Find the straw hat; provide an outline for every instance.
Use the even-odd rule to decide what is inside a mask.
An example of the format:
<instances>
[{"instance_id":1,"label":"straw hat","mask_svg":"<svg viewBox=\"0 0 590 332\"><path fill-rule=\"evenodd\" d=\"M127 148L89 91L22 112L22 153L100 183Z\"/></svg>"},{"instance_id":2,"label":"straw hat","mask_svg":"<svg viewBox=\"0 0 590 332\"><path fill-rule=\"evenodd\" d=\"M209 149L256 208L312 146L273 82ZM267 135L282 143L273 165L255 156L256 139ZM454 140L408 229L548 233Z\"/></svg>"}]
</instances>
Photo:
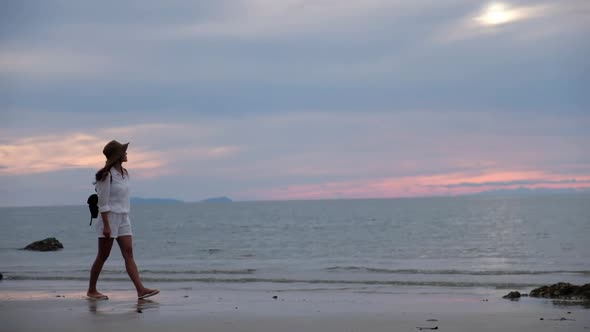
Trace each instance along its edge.
<instances>
[{"instance_id":1,"label":"straw hat","mask_svg":"<svg viewBox=\"0 0 590 332\"><path fill-rule=\"evenodd\" d=\"M109 165L113 165L117 162L121 160L125 153L128 147L129 143L122 144L116 141L117 140L113 140L107 143L103 149L103 153L107 159L106 164Z\"/></svg>"}]
</instances>

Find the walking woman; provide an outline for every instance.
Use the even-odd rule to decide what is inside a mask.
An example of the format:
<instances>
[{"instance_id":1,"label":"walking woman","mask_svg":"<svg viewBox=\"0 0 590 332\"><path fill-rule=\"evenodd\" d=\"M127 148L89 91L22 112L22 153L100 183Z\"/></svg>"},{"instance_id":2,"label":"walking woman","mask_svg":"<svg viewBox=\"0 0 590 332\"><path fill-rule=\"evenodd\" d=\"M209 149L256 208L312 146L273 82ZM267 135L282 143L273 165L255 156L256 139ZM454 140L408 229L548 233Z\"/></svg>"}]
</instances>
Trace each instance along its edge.
<instances>
[{"instance_id":1,"label":"walking woman","mask_svg":"<svg viewBox=\"0 0 590 332\"><path fill-rule=\"evenodd\" d=\"M129 176L127 171L121 164L127 161L127 150L129 143L123 144L113 140L104 146L103 153L107 159L105 166L96 173L96 189L98 197L98 204L100 215L96 224L96 229L98 236L98 254L91 269L89 285L87 293L88 298L97 299L107 299L109 297L97 291L96 285L99 275L105 262L109 256L114 240L116 239L125 262L126 271L136 288L138 298L143 299L158 294L160 290L145 288L141 281L138 270L133 256L132 235L130 220L128 215L130 210L129 185Z\"/></svg>"}]
</instances>

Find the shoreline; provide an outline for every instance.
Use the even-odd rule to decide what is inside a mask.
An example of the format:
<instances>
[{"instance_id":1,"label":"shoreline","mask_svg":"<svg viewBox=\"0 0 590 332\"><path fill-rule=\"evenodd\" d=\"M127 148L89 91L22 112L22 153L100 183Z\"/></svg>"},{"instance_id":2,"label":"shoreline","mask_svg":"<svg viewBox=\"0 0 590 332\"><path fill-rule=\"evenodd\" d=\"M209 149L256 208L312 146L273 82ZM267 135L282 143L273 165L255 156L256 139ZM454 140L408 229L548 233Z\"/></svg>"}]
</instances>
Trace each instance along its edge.
<instances>
[{"instance_id":1,"label":"shoreline","mask_svg":"<svg viewBox=\"0 0 590 332\"><path fill-rule=\"evenodd\" d=\"M543 331L581 331L590 329L590 319L587 308L578 305L570 306L555 305L550 299L525 298L515 301L498 298L496 290L475 292L471 290L431 292L409 288L395 288L388 292L379 292L339 289L309 290L277 290L265 285L242 287L228 287L224 284L189 284L185 285L151 284L147 286L161 289L161 294L146 300L137 300L132 283L101 283L101 290L111 298L105 301L89 300L85 298L85 283L60 282L2 281L0 285L0 319L3 323L2 329L8 331L28 331L35 330L54 331L103 330L160 331L167 329L174 331L282 331L418 331L420 327L451 331L524 331L528 330ZM35 319L31 319L31 312L35 312Z\"/></svg>"}]
</instances>

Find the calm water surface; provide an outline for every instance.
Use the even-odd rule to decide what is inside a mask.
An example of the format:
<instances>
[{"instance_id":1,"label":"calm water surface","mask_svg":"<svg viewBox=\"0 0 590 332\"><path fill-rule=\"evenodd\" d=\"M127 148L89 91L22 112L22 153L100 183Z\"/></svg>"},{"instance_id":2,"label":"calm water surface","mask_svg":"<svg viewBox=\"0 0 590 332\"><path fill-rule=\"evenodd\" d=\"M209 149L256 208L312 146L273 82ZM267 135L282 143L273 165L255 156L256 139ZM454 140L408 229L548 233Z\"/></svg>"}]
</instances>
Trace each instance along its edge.
<instances>
[{"instance_id":1,"label":"calm water surface","mask_svg":"<svg viewBox=\"0 0 590 332\"><path fill-rule=\"evenodd\" d=\"M212 203L133 206L131 216L133 226L135 255L144 280L179 284L196 283L272 284L279 288L296 286L311 289L320 287L379 288L418 286L438 287L521 288L562 281L590 283L590 194L531 197L475 197L361 200ZM0 270L7 280L86 280L96 252L96 235L93 227L88 227L89 215L86 205L64 207L0 208ZM104 283L128 280L116 244L101 279ZM65 250L45 253L16 250L33 241L53 236L64 244Z\"/></svg>"}]
</instances>

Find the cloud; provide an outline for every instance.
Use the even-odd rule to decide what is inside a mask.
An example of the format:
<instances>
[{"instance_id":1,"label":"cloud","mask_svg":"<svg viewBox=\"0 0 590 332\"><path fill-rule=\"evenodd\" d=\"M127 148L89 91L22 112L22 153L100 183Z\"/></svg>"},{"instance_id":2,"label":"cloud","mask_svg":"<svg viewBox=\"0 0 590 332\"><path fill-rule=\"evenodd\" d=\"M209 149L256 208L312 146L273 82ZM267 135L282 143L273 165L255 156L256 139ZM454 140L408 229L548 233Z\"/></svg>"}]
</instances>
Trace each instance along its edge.
<instances>
[{"instance_id":1,"label":"cloud","mask_svg":"<svg viewBox=\"0 0 590 332\"><path fill-rule=\"evenodd\" d=\"M107 57L94 54L79 54L71 52L40 50L6 50L0 49L0 75L16 75L29 77L44 78L58 77L65 78L75 78L104 77L111 74L114 70L113 65Z\"/></svg>"},{"instance_id":2,"label":"cloud","mask_svg":"<svg viewBox=\"0 0 590 332\"><path fill-rule=\"evenodd\" d=\"M86 168L97 169L104 164L104 157L101 153L103 147L107 140L92 135L76 133L62 135L38 136L17 139L9 143L0 145L0 155L2 166L0 170L0 175L19 175L51 172L66 169ZM152 152L136 151L134 155L133 167L142 170L147 170L161 167L164 163Z\"/></svg>"},{"instance_id":3,"label":"cloud","mask_svg":"<svg viewBox=\"0 0 590 332\"><path fill-rule=\"evenodd\" d=\"M516 177L522 177L522 180L487 182L462 182L466 181L475 181L479 178L499 178L506 177L507 172L486 171L479 175L475 176L464 173L452 173L423 176L408 176L357 181L345 181L283 186L272 188L240 192L239 195L261 199L293 200L300 199L314 199L369 198L414 197L440 195L457 195L478 193L484 191L499 189L515 189L525 186L529 188L578 189L590 189L590 176L586 176L579 180L566 179L556 180L542 180L543 176L550 178L558 178L561 177L544 173L539 180L525 180L531 176L540 176L539 172L534 170L529 172L519 172Z\"/></svg>"},{"instance_id":4,"label":"cloud","mask_svg":"<svg viewBox=\"0 0 590 332\"><path fill-rule=\"evenodd\" d=\"M110 127L102 125L85 130L85 134L63 128L37 128L37 134L23 139L18 131L4 131L0 148L1 161L0 180L5 183L7 177L18 177L21 183L27 183L28 176L46 174L49 182L55 173L82 170L93 171L103 165L104 159L100 152L105 143L114 138L122 142L130 142L128 167L136 180L133 186L145 196L168 196L190 201L214 195L227 195L237 199L298 199L450 195L517 186L589 187L590 160L584 152L588 135L586 128L590 120L586 114L564 116L547 113L524 114L507 112L443 112L437 111L383 112L300 111L296 112L239 116L221 116L183 115L181 119L168 112L168 121L149 122ZM134 115L121 114L118 119L133 122ZM77 128L76 118L60 118Z\"/></svg>"},{"instance_id":5,"label":"cloud","mask_svg":"<svg viewBox=\"0 0 590 332\"><path fill-rule=\"evenodd\" d=\"M101 146L112 138L131 142L130 166L142 175L141 189L153 197L165 192L189 200L209 196L206 191L219 190L219 195L253 191L267 199L277 194L342 195L381 193L408 195L473 190L504 181L558 181L584 178L590 171L587 149L589 117L587 37L589 1L567 0L557 2L509 1L497 7L467 0L365 1L310 0L264 1L221 0L217 1L106 1L99 4L48 0L33 7L18 1L8 7L0 24L0 145L6 160L0 161L0 178L17 177L11 186L24 186L28 174L51 180L50 174L67 174L101 167ZM91 152L76 151L73 159L59 157L60 140L76 143ZM403 187L383 186L390 181L403 183ZM509 177L517 172L527 172L527 176ZM472 183L472 187L451 187L463 183ZM444 176L445 181L423 177ZM543 171L531 178L533 171Z\"/></svg>"},{"instance_id":6,"label":"cloud","mask_svg":"<svg viewBox=\"0 0 590 332\"><path fill-rule=\"evenodd\" d=\"M390 14L396 14L396 10L403 9L403 4L380 0L370 0L359 2L346 2L330 0L321 0L317 1L301 0L270 1L266 0L236 1L232 10L228 11L226 16L214 21L209 21L173 26L159 35L166 38L193 38L228 37L252 39L287 38L303 34L313 34L321 31L343 29L348 29L347 24L373 16L377 15L384 10L388 10Z\"/></svg>"},{"instance_id":7,"label":"cloud","mask_svg":"<svg viewBox=\"0 0 590 332\"><path fill-rule=\"evenodd\" d=\"M533 179L534 180L524 179L525 180L503 181L481 182L467 182L455 183L443 185L438 185L438 187L450 188L475 187L500 187L511 186L509 187L526 185L528 186L549 185L561 185L574 186L579 185L586 186L590 186L590 180L565 179L561 180Z\"/></svg>"},{"instance_id":8,"label":"cloud","mask_svg":"<svg viewBox=\"0 0 590 332\"><path fill-rule=\"evenodd\" d=\"M184 3L173 1L166 6L151 2L143 6L109 1L103 6L87 4L69 5L45 3L39 10L40 15L25 21L10 18L11 33L3 40L4 65L0 67L0 106L24 109L47 108L85 112L116 110L140 113L148 109L187 109L199 113L258 112L321 108L340 109L466 109L493 108L518 110L533 109L583 109L589 99L581 87L588 85L582 69L587 67L582 32L586 30L583 2L566 1L551 5L551 12L490 27L475 26L470 29L490 38L472 38L460 44L433 42L432 35L445 34L447 24L468 21L476 25L482 9L465 0L437 2L427 1L367 1L346 2L326 1L225 1ZM546 5L522 2L507 7L529 13L528 8ZM542 38L542 43L521 42L530 38ZM506 75L517 69L522 75Z\"/></svg>"},{"instance_id":9,"label":"cloud","mask_svg":"<svg viewBox=\"0 0 590 332\"><path fill-rule=\"evenodd\" d=\"M525 6L512 6L505 3L498 2L496 3L492 3L486 6L485 9L480 12L480 15L473 18L474 21L483 26L488 26L501 25L547 15L553 7L549 5Z\"/></svg>"},{"instance_id":10,"label":"cloud","mask_svg":"<svg viewBox=\"0 0 590 332\"><path fill-rule=\"evenodd\" d=\"M160 177L174 171L171 165L175 162L212 160L229 156L237 152L239 148L235 146L199 146L190 140L184 142L180 146L173 144L181 134L167 141L165 137L177 131L195 130L184 125L160 124L140 124L135 126L109 128L96 130L91 134L76 133L76 132L18 138L0 145L0 175L20 175L52 172L67 169L84 168L97 169L104 165L104 157L101 152L104 145L114 137L118 137L121 142L132 142L129 149L129 167L135 170L140 178L147 178ZM192 134L192 139L196 139L200 136ZM143 142L138 144L134 142Z\"/></svg>"},{"instance_id":11,"label":"cloud","mask_svg":"<svg viewBox=\"0 0 590 332\"><path fill-rule=\"evenodd\" d=\"M442 42L454 42L486 35L494 34L502 31L503 27L513 24L517 24L536 19L547 17L554 20L554 16L563 13L563 8L560 4L546 3L531 5L511 5L510 3L498 2L493 2L487 4L476 12L473 12L448 26L442 30L442 33L435 34L435 40ZM534 27L525 27L526 30L536 28Z\"/></svg>"}]
</instances>

